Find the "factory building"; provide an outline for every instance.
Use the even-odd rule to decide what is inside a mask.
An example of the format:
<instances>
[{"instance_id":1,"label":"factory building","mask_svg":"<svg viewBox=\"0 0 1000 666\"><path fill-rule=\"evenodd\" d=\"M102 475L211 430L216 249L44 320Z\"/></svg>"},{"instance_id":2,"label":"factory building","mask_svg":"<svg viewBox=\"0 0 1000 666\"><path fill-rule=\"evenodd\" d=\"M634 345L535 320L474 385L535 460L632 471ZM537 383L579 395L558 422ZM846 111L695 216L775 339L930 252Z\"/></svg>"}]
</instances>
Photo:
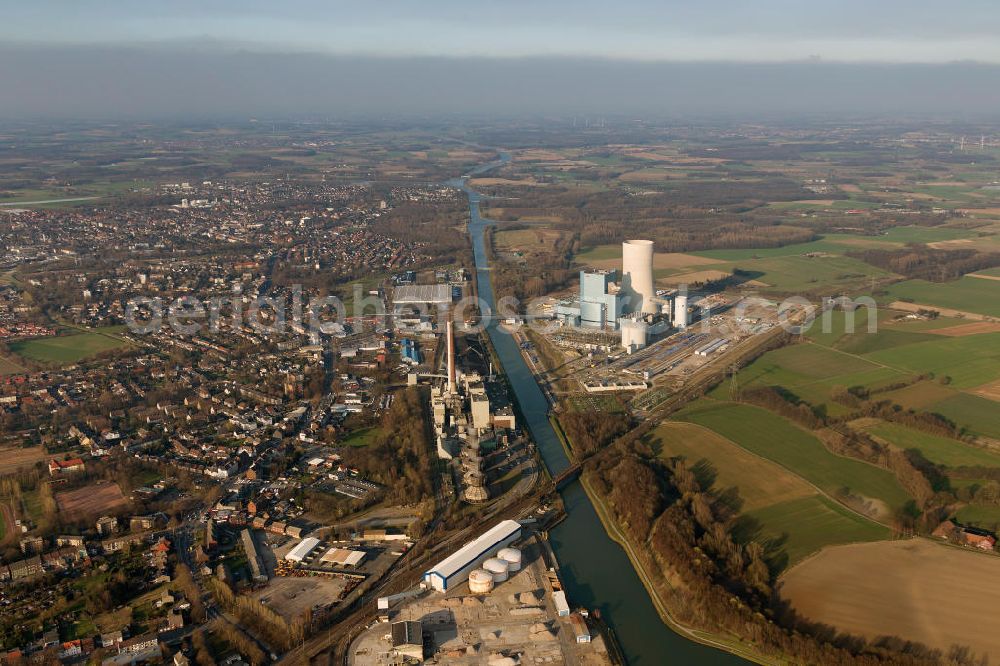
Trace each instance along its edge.
<instances>
[{"instance_id":1,"label":"factory building","mask_svg":"<svg viewBox=\"0 0 1000 666\"><path fill-rule=\"evenodd\" d=\"M492 554L518 540L521 535L521 526L517 521L507 520L498 524L473 541L465 545L451 555L434 566L423 575L424 583L436 590L444 592L467 580L470 573L491 558Z\"/></svg>"},{"instance_id":2,"label":"factory building","mask_svg":"<svg viewBox=\"0 0 1000 666\"><path fill-rule=\"evenodd\" d=\"M421 362L421 357L415 341L410 338L403 338L401 341L401 359L402 361L411 365L419 365Z\"/></svg>"},{"instance_id":3,"label":"factory building","mask_svg":"<svg viewBox=\"0 0 1000 666\"><path fill-rule=\"evenodd\" d=\"M598 270L582 270L579 275L579 294L576 300L563 302L555 306L554 315L566 325L594 328L614 327L618 318L623 312L624 301L619 292L617 281L618 276L616 271Z\"/></svg>"}]
</instances>

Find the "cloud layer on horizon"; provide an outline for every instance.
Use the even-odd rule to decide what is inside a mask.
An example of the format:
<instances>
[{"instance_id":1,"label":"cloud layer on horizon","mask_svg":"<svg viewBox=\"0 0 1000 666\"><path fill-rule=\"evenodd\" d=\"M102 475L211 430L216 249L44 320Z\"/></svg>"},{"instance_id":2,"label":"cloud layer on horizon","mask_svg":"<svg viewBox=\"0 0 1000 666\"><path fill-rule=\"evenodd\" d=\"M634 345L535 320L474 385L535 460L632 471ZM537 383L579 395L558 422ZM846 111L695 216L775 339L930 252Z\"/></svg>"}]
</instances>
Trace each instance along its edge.
<instances>
[{"instance_id":1,"label":"cloud layer on horizon","mask_svg":"<svg viewBox=\"0 0 1000 666\"><path fill-rule=\"evenodd\" d=\"M0 90L4 91L1 118L184 118L446 116L463 115L522 116L592 114L657 118L729 118L825 116L933 116L950 119L995 119L1000 107L1000 65L965 63L940 64L726 63L631 62L594 58L544 57L516 58L408 58L271 53L211 48L86 47L16 46L0 46Z\"/></svg>"}]
</instances>

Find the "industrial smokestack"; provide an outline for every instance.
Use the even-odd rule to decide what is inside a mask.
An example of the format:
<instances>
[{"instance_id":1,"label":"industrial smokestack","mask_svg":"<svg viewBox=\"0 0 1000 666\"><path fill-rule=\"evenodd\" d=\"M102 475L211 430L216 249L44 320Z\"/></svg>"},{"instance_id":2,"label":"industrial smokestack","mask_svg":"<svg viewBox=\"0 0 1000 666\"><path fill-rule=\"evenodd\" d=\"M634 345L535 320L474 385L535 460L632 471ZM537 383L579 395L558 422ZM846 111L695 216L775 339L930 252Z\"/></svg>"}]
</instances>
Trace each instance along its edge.
<instances>
[{"instance_id":1,"label":"industrial smokestack","mask_svg":"<svg viewBox=\"0 0 1000 666\"><path fill-rule=\"evenodd\" d=\"M657 310L657 306L654 300L656 294L653 285L653 241L647 240L628 240L623 243L623 281L629 297L628 311L646 314L654 314Z\"/></svg>"},{"instance_id":2,"label":"industrial smokestack","mask_svg":"<svg viewBox=\"0 0 1000 666\"><path fill-rule=\"evenodd\" d=\"M448 377L448 392L453 395L457 393L456 392L455 346L454 345L453 321L448 320L446 325Z\"/></svg>"}]
</instances>

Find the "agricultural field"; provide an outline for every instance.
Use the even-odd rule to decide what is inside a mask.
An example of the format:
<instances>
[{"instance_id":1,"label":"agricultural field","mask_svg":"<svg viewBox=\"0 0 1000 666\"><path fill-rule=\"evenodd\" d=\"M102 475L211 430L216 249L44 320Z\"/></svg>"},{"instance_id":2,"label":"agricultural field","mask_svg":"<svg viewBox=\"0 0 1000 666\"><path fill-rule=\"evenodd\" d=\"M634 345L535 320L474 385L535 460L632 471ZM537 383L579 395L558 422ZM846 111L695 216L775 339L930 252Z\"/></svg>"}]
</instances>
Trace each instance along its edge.
<instances>
[{"instance_id":1,"label":"agricultural field","mask_svg":"<svg viewBox=\"0 0 1000 666\"><path fill-rule=\"evenodd\" d=\"M948 467L975 466L1000 468L1000 451L978 447L961 441L926 433L897 424L874 420L863 426L863 430L879 439L903 449L917 449L928 460L936 464Z\"/></svg>"},{"instance_id":2,"label":"agricultural field","mask_svg":"<svg viewBox=\"0 0 1000 666\"><path fill-rule=\"evenodd\" d=\"M26 369L22 366L18 364L12 359L10 359L0 356L0 375L6 375L17 374L26 372Z\"/></svg>"},{"instance_id":3,"label":"agricultural field","mask_svg":"<svg viewBox=\"0 0 1000 666\"><path fill-rule=\"evenodd\" d=\"M63 335L30 339L10 343L9 348L16 354L35 361L48 364L72 364L91 357L103 352L123 348L129 344L117 335L121 330L120 326L107 328L86 332L79 332Z\"/></svg>"},{"instance_id":4,"label":"agricultural field","mask_svg":"<svg viewBox=\"0 0 1000 666\"><path fill-rule=\"evenodd\" d=\"M885 540L892 536L888 527L865 518L823 495L817 494L811 496L787 501L746 513L751 526L760 525L756 540L766 543L772 548L778 543L785 558L778 565L792 566L812 554L826 547L843 544ZM736 529L746 529L745 525Z\"/></svg>"},{"instance_id":5,"label":"agricultural field","mask_svg":"<svg viewBox=\"0 0 1000 666\"><path fill-rule=\"evenodd\" d=\"M527 229L520 229L507 231L499 230L494 233L494 244L497 250L503 252L515 253L527 260L540 253L544 254L557 251L557 244L562 237L561 232L538 226Z\"/></svg>"},{"instance_id":6,"label":"agricultural field","mask_svg":"<svg viewBox=\"0 0 1000 666\"><path fill-rule=\"evenodd\" d=\"M782 466L747 450L707 428L687 422L668 422L662 424L649 435L649 442L661 457L683 457L703 482L710 482L717 493L736 487L743 502L735 533L743 541L755 540L767 545L773 565L779 568L789 566L827 545L888 538L888 529L845 508L821 494L817 488Z\"/></svg>"},{"instance_id":7,"label":"agricultural field","mask_svg":"<svg viewBox=\"0 0 1000 666\"><path fill-rule=\"evenodd\" d=\"M888 300L905 301L948 309L975 313L992 317L1000 317L1000 281L966 276L955 281L940 283L934 283L921 280L907 280L891 286L888 290Z\"/></svg>"},{"instance_id":8,"label":"agricultural field","mask_svg":"<svg viewBox=\"0 0 1000 666\"><path fill-rule=\"evenodd\" d=\"M676 414L675 419L704 426L753 453L773 461L834 497L839 497L845 489L854 497L861 498L871 504L873 513L880 519L886 520L911 499L890 472L863 462L833 454L816 437L778 415L754 406L710 401L701 401Z\"/></svg>"},{"instance_id":9,"label":"agricultural field","mask_svg":"<svg viewBox=\"0 0 1000 666\"><path fill-rule=\"evenodd\" d=\"M45 450L41 447L28 447L26 448L8 448L0 449L0 476L11 474L25 468L29 468L42 461L46 458Z\"/></svg>"},{"instance_id":10,"label":"agricultural field","mask_svg":"<svg viewBox=\"0 0 1000 666\"><path fill-rule=\"evenodd\" d=\"M995 598L1000 592L1000 557L951 547L925 539L856 544L827 548L788 571L779 580L779 594L807 619L831 625L842 631L871 638L888 635L916 641L946 652L955 644L968 646L978 655L988 655L991 661L1000 660L1000 615L983 610L982 600Z\"/></svg>"},{"instance_id":11,"label":"agricultural field","mask_svg":"<svg viewBox=\"0 0 1000 666\"><path fill-rule=\"evenodd\" d=\"M740 387L768 386L779 387L834 416L848 414L849 409L831 400L833 387L878 389L902 382L910 385L875 395L880 400L889 400L906 408L938 413L973 434L1000 440L1000 332L993 331L992 324L948 318L929 320L897 319L899 313L882 309L878 312L877 333L867 332L867 311L861 308L855 315L854 333L848 333L844 312L833 312L825 332L821 318L816 321L806 335L806 343L787 346L764 355L740 371L736 378ZM710 395L721 400L728 396L728 386L718 386ZM928 375L927 379L915 381L921 375Z\"/></svg>"},{"instance_id":12,"label":"agricultural field","mask_svg":"<svg viewBox=\"0 0 1000 666\"><path fill-rule=\"evenodd\" d=\"M685 459L689 467L697 467L700 461L705 460L710 467L699 474L708 472L714 475L713 487L720 491L733 487L737 488L743 502L742 511L750 511L764 507L817 494L816 489L806 482L773 462L749 452L738 445L707 428L687 422L666 422L657 427L649 436L649 443L665 458L681 457Z\"/></svg>"},{"instance_id":13,"label":"agricultural field","mask_svg":"<svg viewBox=\"0 0 1000 666\"><path fill-rule=\"evenodd\" d=\"M101 515L115 512L128 507L130 503L124 496L120 487L115 483L104 483L81 487L77 489L56 494L55 497L59 511L63 519L69 521L74 521L87 519Z\"/></svg>"}]
</instances>

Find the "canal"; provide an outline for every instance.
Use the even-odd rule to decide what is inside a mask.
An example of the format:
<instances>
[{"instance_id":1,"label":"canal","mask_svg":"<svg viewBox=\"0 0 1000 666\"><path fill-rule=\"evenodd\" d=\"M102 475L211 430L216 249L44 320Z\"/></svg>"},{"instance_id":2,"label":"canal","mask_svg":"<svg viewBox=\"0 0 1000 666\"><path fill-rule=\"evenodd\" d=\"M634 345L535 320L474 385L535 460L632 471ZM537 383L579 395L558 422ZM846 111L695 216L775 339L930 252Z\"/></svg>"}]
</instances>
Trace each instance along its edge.
<instances>
[{"instance_id":1,"label":"canal","mask_svg":"<svg viewBox=\"0 0 1000 666\"><path fill-rule=\"evenodd\" d=\"M568 517L550 533L550 541L561 568L560 574L572 603L592 609L599 609L603 618L614 630L626 659L631 666L665 664L729 665L746 663L738 657L692 641L676 633L662 622L646 590L623 549L608 536L588 496L578 481L561 491ZM494 319L486 329L512 388L526 424L550 473L554 476L571 464L558 436L548 418L548 402L526 363L514 338L497 325ZM494 223L480 216L480 194L467 186L466 179L456 179L448 184L462 188L469 198L470 212L469 228L473 243L479 296L492 311L496 308L484 240L484 229ZM495 168L510 160L509 155L501 154L501 159L476 168L468 175L475 175Z\"/></svg>"}]
</instances>

